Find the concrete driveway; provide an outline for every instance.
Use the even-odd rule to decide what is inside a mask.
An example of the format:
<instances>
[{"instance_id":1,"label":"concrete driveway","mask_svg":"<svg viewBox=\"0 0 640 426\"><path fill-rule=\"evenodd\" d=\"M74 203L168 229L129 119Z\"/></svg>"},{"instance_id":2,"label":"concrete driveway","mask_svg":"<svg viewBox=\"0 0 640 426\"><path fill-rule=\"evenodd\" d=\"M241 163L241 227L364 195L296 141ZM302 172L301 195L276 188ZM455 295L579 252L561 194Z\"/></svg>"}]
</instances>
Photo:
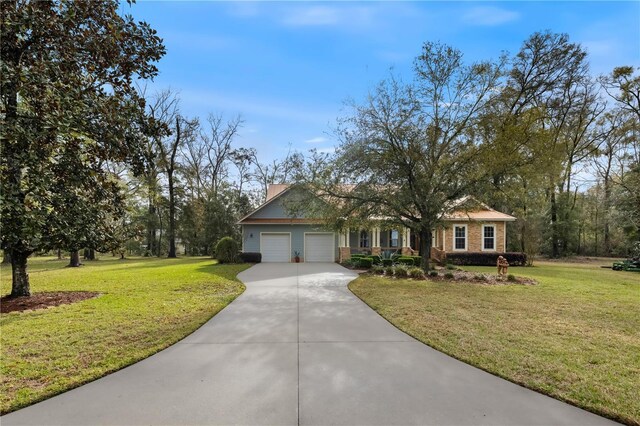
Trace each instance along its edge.
<instances>
[{"instance_id":1,"label":"concrete driveway","mask_svg":"<svg viewBox=\"0 0 640 426\"><path fill-rule=\"evenodd\" d=\"M560 425L612 424L608 420L513 384L451 358L416 341L392 326L352 294L346 286L356 275L336 264L258 264L238 276L248 288L240 297L201 328L177 344L143 361L79 388L3 417L2 426L22 424L54 425L133 424L273 424L281 425L312 424L385 425L396 424L515 425L519 424Z\"/></svg>"}]
</instances>

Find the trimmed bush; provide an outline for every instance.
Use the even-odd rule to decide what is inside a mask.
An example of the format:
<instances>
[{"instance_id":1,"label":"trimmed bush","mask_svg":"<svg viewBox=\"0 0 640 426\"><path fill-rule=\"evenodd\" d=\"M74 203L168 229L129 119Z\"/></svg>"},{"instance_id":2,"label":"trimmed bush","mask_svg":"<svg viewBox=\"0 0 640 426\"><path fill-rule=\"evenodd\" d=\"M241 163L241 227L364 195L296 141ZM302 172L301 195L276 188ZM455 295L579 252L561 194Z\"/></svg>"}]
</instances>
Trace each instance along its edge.
<instances>
[{"instance_id":1,"label":"trimmed bush","mask_svg":"<svg viewBox=\"0 0 640 426\"><path fill-rule=\"evenodd\" d=\"M517 280L516 276L512 274L508 274L507 279L508 281L512 282L516 282Z\"/></svg>"},{"instance_id":2,"label":"trimmed bush","mask_svg":"<svg viewBox=\"0 0 640 426\"><path fill-rule=\"evenodd\" d=\"M393 260L391 259L382 259L382 265L386 267L391 267L393 263Z\"/></svg>"},{"instance_id":3,"label":"trimmed bush","mask_svg":"<svg viewBox=\"0 0 640 426\"><path fill-rule=\"evenodd\" d=\"M397 259L397 263L410 266L414 266L415 265L414 260L412 257L406 256L402 256Z\"/></svg>"},{"instance_id":4,"label":"trimmed bush","mask_svg":"<svg viewBox=\"0 0 640 426\"><path fill-rule=\"evenodd\" d=\"M382 264L382 260L380 256L378 255L370 255L372 256L367 256L372 259L374 265L378 265Z\"/></svg>"},{"instance_id":5,"label":"trimmed bush","mask_svg":"<svg viewBox=\"0 0 640 426\"><path fill-rule=\"evenodd\" d=\"M438 276L438 272L434 270L430 270L432 271L429 271L428 275L432 277L436 277Z\"/></svg>"},{"instance_id":6,"label":"trimmed bush","mask_svg":"<svg viewBox=\"0 0 640 426\"><path fill-rule=\"evenodd\" d=\"M398 277L408 277L408 267L403 264L399 264L394 267L394 275Z\"/></svg>"},{"instance_id":7,"label":"trimmed bush","mask_svg":"<svg viewBox=\"0 0 640 426\"><path fill-rule=\"evenodd\" d=\"M261 253L251 252L241 252L239 255L240 260L245 263L261 263L261 257L262 257Z\"/></svg>"},{"instance_id":8,"label":"trimmed bush","mask_svg":"<svg viewBox=\"0 0 640 426\"><path fill-rule=\"evenodd\" d=\"M454 265L450 264L447 264L446 267L447 270L453 270L457 269Z\"/></svg>"},{"instance_id":9,"label":"trimmed bush","mask_svg":"<svg viewBox=\"0 0 640 426\"><path fill-rule=\"evenodd\" d=\"M424 271L420 268L415 266L408 269L408 275L412 278L420 279L424 278Z\"/></svg>"},{"instance_id":10,"label":"trimmed bush","mask_svg":"<svg viewBox=\"0 0 640 426\"><path fill-rule=\"evenodd\" d=\"M372 259L367 257L363 257L358 259L358 266L362 268L369 269L372 267L373 263Z\"/></svg>"},{"instance_id":11,"label":"trimmed bush","mask_svg":"<svg viewBox=\"0 0 640 426\"><path fill-rule=\"evenodd\" d=\"M365 255L360 253L355 253L350 255L352 259L361 258L365 257Z\"/></svg>"},{"instance_id":12,"label":"trimmed bush","mask_svg":"<svg viewBox=\"0 0 640 426\"><path fill-rule=\"evenodd\" d=\"M453 279L454 277L453 273L449 272L446 272L444 275L445 278L448 279Z\"/></svg>"},{"instance_id":13,"label":"trimmed bush","mask_svg":"<svg viewBox=\"0 0 640 426\"><path fill-rule=\"evenodd\" d=\"M493 252L465 252L461 253L447 253L445 262L458 265L487 266L496 266L498 256L502 256L506 258L510 266L525 266L527 263L527 257L525 253L517 252L509 252L505 253Z\"/></svg>"},{"instance_id":14,"label":"trimmed bush","mask_svg":"<svg viewBox=\"0 0 640 426\"><path fill-rule=\"evenodd\" d=\"M422 262L422 257L420 256L412 256L410 257L414 260L414 264L416 267L420 267Z\"/></svg>"},{"instance_id":15,"label":"trimmed bush","mask_svg":"<svg viewBox=\"0 0 640 426\"><path fill-rule=\"evenodd\" d=\"M236 262L238 256L239 250L238 244L233 238L229 237L222 237L218 242L215 247L215 258L221 263L232 263Z\"/></svg>"}]
</instances>

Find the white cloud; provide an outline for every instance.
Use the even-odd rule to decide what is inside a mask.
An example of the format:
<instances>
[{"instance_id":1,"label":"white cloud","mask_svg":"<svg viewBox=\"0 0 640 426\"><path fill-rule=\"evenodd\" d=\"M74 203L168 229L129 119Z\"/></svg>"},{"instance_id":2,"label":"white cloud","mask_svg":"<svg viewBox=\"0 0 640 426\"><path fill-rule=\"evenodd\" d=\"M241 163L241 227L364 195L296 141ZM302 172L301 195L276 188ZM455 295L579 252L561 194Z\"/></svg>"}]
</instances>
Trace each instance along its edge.
<instances>
[{"instance_id":1,"label":"white cloud","mask_svg":"<svg viewBox=\"0 0 640 426\"><path fill-rule=\"evenodd\" d=\"M280 15L279 22L283 25L291 27L340 27L344 29L356 30L369 29L375 28L380 22L381 14L378 13L380 9L378 5L373 4L365 6L347 6L343 5L337 6L329 6L325 5L315 6L295 6L283 8Z\"/></svg>"},{"instance_id":2,"label":"white cloud","mask_svg":"<svg viewBox=\"0 0 640 426\"><path fill-rule=\"evenodd\" d=\"M316 144L325 142L327 139L323 137L315 137L304 141L305 143L310 144Z\"/></svg>"},{"instance_id":3,"label":"white cloud","mask_svg":"<svg viewBox=\"0 0 640 426\"><path fill-rule=\"evenodd\" d=\"M462 20L468 24L486 26L494 26L503 24L517 20L521 15L517 12L508 10L492 6L478 6L470 9L462 15Z\"/></svg>"},{"instance_id":4,"label":"white cloud","mask_svg":"<svg viewBox=\"0 0 640 426\"><path fill-rule=\"evenodd\" d=\"M332 26L338 24L341 18L340 14L336 8L325 6L314 6L312 7L299 7L292 10L283 17L282 21L285 25L296 26Z\"/></svg>"},{"instance_id":5,"label":"white cloud","mask_svg":"<svg viewBox=\"0 0 640 426\"><path fill-rule=\"evenodd\" d=\"M230 15L242 18L247 18L254 17L258 16L261 12L260 8L258 3L242 1L237 2L230 3L228 10Z\"/></svg>"}]
</instances>

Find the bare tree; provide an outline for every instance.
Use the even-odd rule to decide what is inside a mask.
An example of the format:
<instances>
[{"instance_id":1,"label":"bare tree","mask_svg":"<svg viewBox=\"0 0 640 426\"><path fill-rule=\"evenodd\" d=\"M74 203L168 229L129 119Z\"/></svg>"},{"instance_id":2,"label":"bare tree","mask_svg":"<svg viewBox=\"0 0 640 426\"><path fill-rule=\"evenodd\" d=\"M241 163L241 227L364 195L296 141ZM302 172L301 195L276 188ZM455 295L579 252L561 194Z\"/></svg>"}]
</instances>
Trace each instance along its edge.
<instances>
[{"instance_id":1,"label":"bare tree","mask_svg":"<svg viewBox=\"0 0 640 426\"><path fill-rule=\"evenodd\" d=\"M199 124L197 119L187 119L181 116L179 110L179 100L176 94L170 90L166 90L157 94L150 108L152 117L169 128L169 133L164 137L159 137L154 140L159 153L159 163L167 177L168 191L169 198L168 203L169 214L168 221L168 233L169 245L168 258L177 258L175 241L176 231L176 221L175 174L177 166L177 156L179 147L187 140L194 137L197 131Z\"/></svg>"},{"instance_id":2,"label":"bare tree","mask_svg":"<svg viewBox=\"0 0 640 426\"><path fill-rule=\"evenodd\" d=\"M266 201L267 190L269 185L275 183L289 183L294 174L294 171L300 167L303 163L303 156L297 152L292 152L291 144L289 144L289 149L284 159L275 159L270 162L260 162L254 151L252 161L254 168L252 175L254 181L258 183L262 190L262 201Z\"/></svg>"},{"instance_id":3,"label":"bare tree","mask_svg":"<svg viewBox=\"0 0 640 426\"><path fill-rule=\"evenodd\" d=\"M233 150L232 143L244 121L238 116L228 121L224 121L224 117L220 114L216 115L210 114L207 120L209 126L205 132L204 128L200 133L200 138L204 147L205 152L208 163L205 168L210 192L209 196L213 198L217 198L221 183L227 176L227 163Z\"/></svg>"}]
</instances>

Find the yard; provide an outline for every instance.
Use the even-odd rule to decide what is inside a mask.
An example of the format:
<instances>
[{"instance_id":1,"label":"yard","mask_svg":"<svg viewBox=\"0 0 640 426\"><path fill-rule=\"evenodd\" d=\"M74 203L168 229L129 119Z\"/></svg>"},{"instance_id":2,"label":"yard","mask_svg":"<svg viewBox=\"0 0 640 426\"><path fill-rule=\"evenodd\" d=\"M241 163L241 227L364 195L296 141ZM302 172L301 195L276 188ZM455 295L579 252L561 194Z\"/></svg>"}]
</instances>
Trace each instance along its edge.
<instances>
[{"instance_id":1,"label":"yard","mask_svg":"<svg viewBox=\"0 0 640 426\"><path fill-rule=\"evenodd\" d=\"M2 358L0 369L0 409L3 414L20 408L105 375L151 355L185 337L222 309L243 291L244 286L234 277L250 265L217 265L211 258L190 258L172 259L140 258L121 261L107 256L97 261L89 261L80 268L64 268L68 261L59 261L48 258L29 259L32 292L57 291L91 291L100 293L99 297L46 309L2 314L0 318ZM3 295L10 292L11 280L10 267L3 266L0 272L0 290Z\"/></svg>"},{"instance_id":2,"label":"yard","mask_svg":"<svg viewBox=\"0 0 640 426\"><path fill-rule=\"evenodd\" d=\"M532 286L399 280L377 276L363 275L349 285L350 289L380 314L399 328L421 341L447 354L507 379L602 415L630 424L640 424L640 399L638 395L640 381L640 274L600 268L598 263L580 264L573 263L539 262L534 267L509 269L515 275L532 277L540 283ZM495 273L494 268L468 266L468 270Z\"/></svg>"}]
</instances>

